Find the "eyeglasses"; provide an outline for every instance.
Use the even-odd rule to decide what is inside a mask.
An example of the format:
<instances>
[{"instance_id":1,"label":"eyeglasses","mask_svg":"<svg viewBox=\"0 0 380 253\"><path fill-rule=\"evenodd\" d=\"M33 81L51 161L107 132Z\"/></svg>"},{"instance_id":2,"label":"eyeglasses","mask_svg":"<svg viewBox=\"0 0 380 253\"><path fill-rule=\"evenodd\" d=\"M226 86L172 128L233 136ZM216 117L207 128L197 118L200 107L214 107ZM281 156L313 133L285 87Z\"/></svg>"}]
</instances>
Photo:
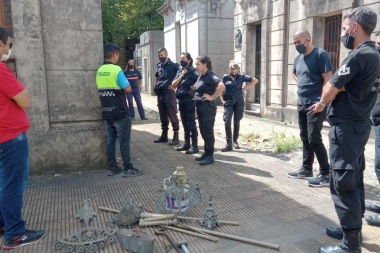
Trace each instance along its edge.
<instances>
[{"instance_id":1,"label":"eyeglasses","mask_svg":"<svg viewBox=\"0 0 380 253\"><path fill-rule=\"evenodd\" d=\"M4 43L6 44L4 45L9 44L9 48L11 49L13 45L13 43Z\"/></svg>"}]
</instances>

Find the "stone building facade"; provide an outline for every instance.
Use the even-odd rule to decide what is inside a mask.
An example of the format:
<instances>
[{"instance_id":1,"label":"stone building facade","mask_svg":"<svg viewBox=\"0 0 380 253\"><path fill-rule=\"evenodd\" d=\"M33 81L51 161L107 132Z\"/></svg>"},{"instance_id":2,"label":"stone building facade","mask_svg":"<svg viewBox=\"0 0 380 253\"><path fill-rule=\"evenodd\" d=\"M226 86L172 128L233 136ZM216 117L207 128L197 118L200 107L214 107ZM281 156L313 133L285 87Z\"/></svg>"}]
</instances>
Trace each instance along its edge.
<instances>
[{"instance_id":1,"label":"stone building facade","mask_svg":"<svg viewBox=\"0 0 380 253\"><path fill-rule=\"evenodd\" d=\"M158 62L157 51L160 48L164 47L164 35L163 31L147 31L140 35L140 43L137 47L136 62L142 76L142 92L147 93L151 95L155 95L154 91L154 87L156 83L155 73L156 69L156 66Z\"/></svg>"},{"instance_id":2,"label":"stone building facade","mask_svg":"<svg viewBox=\"0 0 380 253\"><path fill-rule=\"evenodd\" d=\"M11 22L10 29L14 36L14 46L9 64L31 95L32 107L26 110L32 125L28 133L30 152L31 171L35 173L58 172L89 169L98 169L106 167L104 130L100 112L100 103L95 82L96 71L103 61L103 51L101 9L101 0L95 0L80 1L74 0L0 0L1 20L3 26L7 16L11 15Z\"/></svg>"},{"instance_id":3,"label":"stone building facade","mask_svg":"<svg viewBox=\"0 0 380 253\"><path fill-rule=\"evenodd\" d=\"M340 38L342 17L352 8L364 5L373 9L376 13L380 13L380 0L352 0L348 1L332 0L237 0L234 15L234 29L236 34L239 28L242 35L242 46L234 48L234 59L242 66L242 70L258 78L260 82L255 88L248 91L246 99L246 110L267 118L283 121L297 122L296 106L297 102L297 86L291 75L294 58L297 54L292 40L294 32L301 28L305 28L311 33L313 45L326 49L333 63L335 70L349 52L341 45ZM380 25L380 15L378 21ZM380 30L379 25L376 30Z\"/></svg>"},{"instance_id":4,"label":"stone building facade","mask_svg":"<svg viewBox=\"0 0 380 253\"><path fill-rule=\"evenodd\" d=\"M165 46L168 50L169 56L173 61L179 61L181 52L188 52L192 55L193 59L200 55L208 55L211 59L214 73L220 77L227 72L228 63L233 59L233 23L235 2L232 0L166 0L163 6L158 9L158 13L164 17L164 36Z\"/></svg>"}]
</instances>

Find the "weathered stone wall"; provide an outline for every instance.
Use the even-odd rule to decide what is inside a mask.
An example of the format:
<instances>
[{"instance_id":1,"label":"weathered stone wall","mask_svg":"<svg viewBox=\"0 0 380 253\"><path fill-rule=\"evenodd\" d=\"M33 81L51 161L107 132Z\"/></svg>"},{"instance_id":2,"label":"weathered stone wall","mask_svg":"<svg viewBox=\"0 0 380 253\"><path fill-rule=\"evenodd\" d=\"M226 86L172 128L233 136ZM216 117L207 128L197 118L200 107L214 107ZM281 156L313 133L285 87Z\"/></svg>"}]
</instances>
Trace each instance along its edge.
<instances>
[{"instance_id":1,"label":"weathered stone wall","mask_svg":"<svg viewBox=\"0 0 380 253\"><path fill-rule=\"evenodd\" d=\"M31 173L37 173L70 171L105 168L105 156L104 131L100 111L100 105L95 80L95 75L98 67L102 64L103 57L101 9L101 0L82 1L70 0L13 0L12 5L12 11L15 47L13 52L17 62L18 77L32 96L32 106L27 112L31 122L31 128L28 133L30 148Z\"/></svg>"},{"instance_id":2,"label":"weathered stone wall","mask_svg":"<svg viewBox=\"0 0 380 253\"><path fill-rule=\"evenodd\" d=\"M230 61L234 58L233 49L233 42L234 38L233 25L233 15L234 1L226 0L218 0L214 1L206 0L191 0L173 1L167 0L164 5L159 9L159 13L164 17L165 46L168 50L170 58L174 61L178 61L181 52L189 52L194 59L200 55L206 55L210 57L212 61L213 72L220 77L227 72L227 68Z\"/></svg>"},{"instance_id":3,"label":"weathered stone wall","mask_svg":"<svg viewBox=\"0 0 380 253\"><path fill-rule=\"evenodd\" d=\"M140 50L141 64L142 68L141 70L143 87L142 90L147 93L151 95L155 95L154 91L154 87L156 82L155 74L156 68L158 61L157 50L162 47L164 47L164 35L163 31L148 31L140 35Z\"/></svg>"}]
</instances>

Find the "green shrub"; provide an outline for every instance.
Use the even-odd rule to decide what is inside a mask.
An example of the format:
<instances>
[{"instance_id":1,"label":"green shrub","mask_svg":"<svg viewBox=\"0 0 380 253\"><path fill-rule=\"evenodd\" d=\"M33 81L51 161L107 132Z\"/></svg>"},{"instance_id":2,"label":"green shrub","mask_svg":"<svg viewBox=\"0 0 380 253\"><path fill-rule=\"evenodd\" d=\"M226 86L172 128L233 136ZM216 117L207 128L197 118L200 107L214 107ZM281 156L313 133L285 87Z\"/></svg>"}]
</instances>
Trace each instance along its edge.
<instances>
[{"instance_id":1,"label":"green shrub","mask_svg":"<svg viewBox=\"0 0 380 253\"><path fill-rule=\"evenodd\" d=\"M302 148L302 142L300 138L300 137L292 135L287 134L285 131L277 132L273 131L272 134L272 140L274 144L277 153L282 153L290 151L299 150L303 149Z\"/></svg>"}]
</instances>

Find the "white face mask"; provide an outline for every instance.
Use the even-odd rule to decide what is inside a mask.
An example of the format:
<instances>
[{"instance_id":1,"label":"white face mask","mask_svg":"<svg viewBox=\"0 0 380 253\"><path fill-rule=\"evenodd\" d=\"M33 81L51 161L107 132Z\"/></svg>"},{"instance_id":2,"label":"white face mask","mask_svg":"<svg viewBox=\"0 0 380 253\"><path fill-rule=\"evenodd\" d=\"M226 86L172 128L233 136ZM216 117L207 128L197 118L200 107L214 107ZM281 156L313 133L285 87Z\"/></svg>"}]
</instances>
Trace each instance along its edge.
<instances>
[{"instance_id":1,"label":"white face mask","mask_svg":"<svg viewBox=\"0 0 380 253\"><path fill-rule=\"evenodd\" d=\"M11 54L11 49L9 49L9 51L7 55L3 54L1 58L1 61L7 61L9 58Z\"/></svg>"}]
</instances>

